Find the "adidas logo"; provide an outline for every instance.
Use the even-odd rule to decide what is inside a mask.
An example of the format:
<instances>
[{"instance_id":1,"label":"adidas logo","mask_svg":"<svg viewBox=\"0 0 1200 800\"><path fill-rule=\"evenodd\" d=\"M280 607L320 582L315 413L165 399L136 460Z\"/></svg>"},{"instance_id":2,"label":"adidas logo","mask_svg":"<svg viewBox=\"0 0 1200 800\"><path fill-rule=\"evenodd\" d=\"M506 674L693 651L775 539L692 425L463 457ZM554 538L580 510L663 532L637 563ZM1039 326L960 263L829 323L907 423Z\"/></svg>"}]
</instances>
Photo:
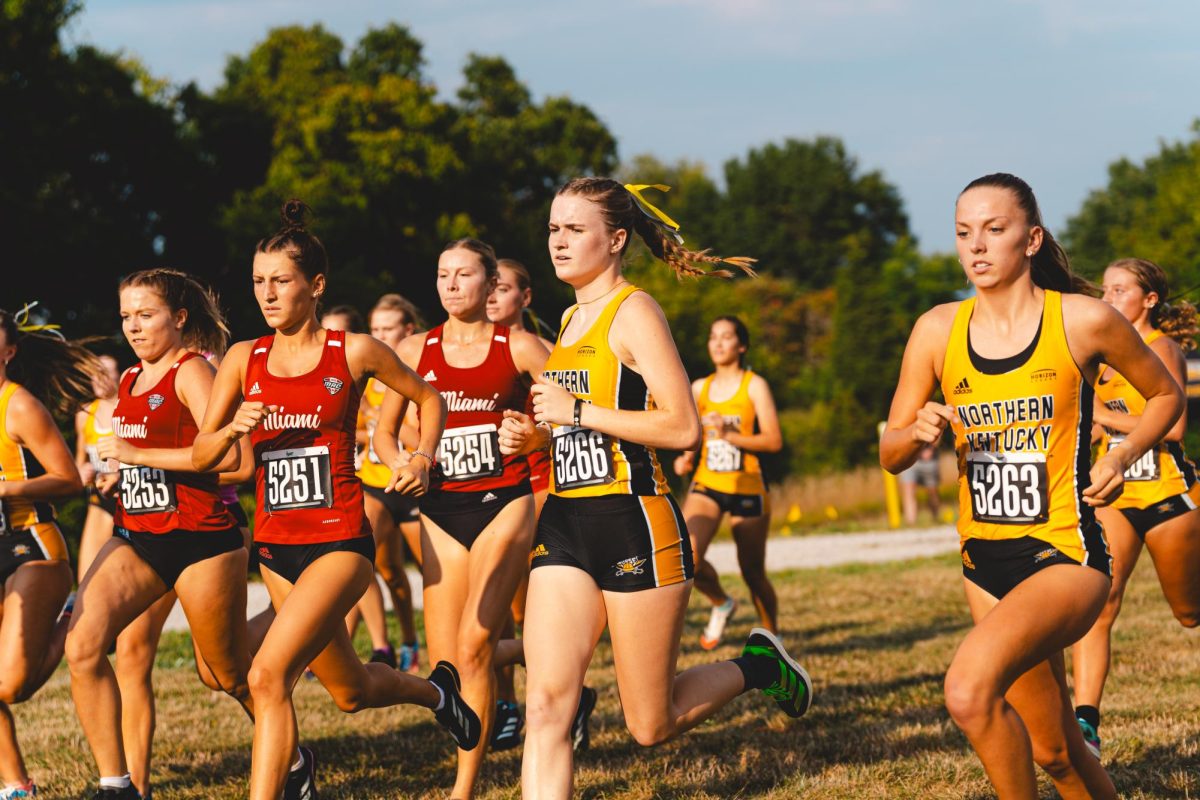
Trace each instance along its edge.
<instances>
[{"instance_id":1,"label":"adidas logo","mask_svg":"<svg viewBox=\"0 0 1200 800\"><path fill-rule=\"evenodd\" d=\"M432 369L423 376L424 380L428 382L435 381L438 379L434 371Z\"/></svg>"},{"instance_id":2,"label":"adidas logo","mask_svg":"<svg viewBox=\"0 0 1200 800\"><path fill-rule=\"evenodd\" d=\"M967 378L964 377L953 389L953 395L960 395L972 393L972 390L968 382Z\"/></svg>"},{"instance_id":3,"label":"adidas logo","mask_svg":"<svg viewBox=\"0 0 1200 800\"><path fill-rule=\"evenodd\" d=\"M481 502L484 503L491 502L497 500L498 498L495 494L489 491L482 499Z\"/></svg>"},{"instance_id":4,"label":"adidas logo","mask_svg":"<svg viewBox=\"0 0 1200 800\"><path fill-rule=\"evenodd\" d=\"M252 386L248 392L248 396L251 396L261 394L261 389L259 383L256 381Z\"/></svg>"}]
</instances>

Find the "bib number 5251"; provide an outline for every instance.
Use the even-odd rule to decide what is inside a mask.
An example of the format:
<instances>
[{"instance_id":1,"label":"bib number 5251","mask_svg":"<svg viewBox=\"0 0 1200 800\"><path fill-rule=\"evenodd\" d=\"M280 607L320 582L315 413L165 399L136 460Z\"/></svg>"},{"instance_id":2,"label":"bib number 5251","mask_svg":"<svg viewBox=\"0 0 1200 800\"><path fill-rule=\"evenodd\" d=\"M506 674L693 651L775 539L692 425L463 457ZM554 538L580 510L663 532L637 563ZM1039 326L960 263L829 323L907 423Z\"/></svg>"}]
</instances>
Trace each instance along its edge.
<instances>
[{"instance_id":1,"label":"bib number 5251","mask_svg":"<svg viewBox=\"0 0 1200 800\"><path fill-rule=\"evenodd\" d=\"M1029 524L1045 522L1049 517L1046 461L1044 455L1039 453L973 453L967 456L967 476L970 484L973 520L1001 524Z\"/></svg>"},{"instance_id":2,"label":"bib number 5251","mask_svg":"<svg viewBox=\"0 0 1200 800\"><path fill-rule=\"evenodd\" d=\"M332 487L329 448L325 446L310 447L266 452L262 457L264 476L264 494L268 513L288 510L310 508L327 508L332 506Z\"/></svg>"},{"instance_id":3,"label":"bib number 5251","mask_svg":"<svg viewBox=\"0 0 1200 800\"><path fill-rule=\"evenodd\" d=\"M555 487L560 490L599 485L613 481L612 441L610 437L597 431L580 427L556 427L554 431L552 442L553 470Z\"/></svg>"},{"instance_id":4,"label":"bib number 5251","mask_svg":"<svg viewBox=\"0 0 1200 800\"><path fill-rule=\"evenodd\" d=\"M120 468L120 504L125 513L133 515L167 512L176 510L176 495L175 486L163 469L144 466L134 466L122 464Z\"/></svg>"}]
</instances>

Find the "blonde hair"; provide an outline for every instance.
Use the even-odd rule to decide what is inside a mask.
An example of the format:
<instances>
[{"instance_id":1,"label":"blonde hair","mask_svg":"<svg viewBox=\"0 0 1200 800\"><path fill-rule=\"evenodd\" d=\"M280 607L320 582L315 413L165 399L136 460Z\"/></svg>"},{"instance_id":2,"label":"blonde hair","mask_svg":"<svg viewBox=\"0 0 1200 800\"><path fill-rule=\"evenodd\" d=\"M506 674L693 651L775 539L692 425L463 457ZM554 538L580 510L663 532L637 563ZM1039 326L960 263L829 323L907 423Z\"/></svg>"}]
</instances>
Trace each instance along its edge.
<instances>
[{"instance_id":1,"label":"blonde hair","mask_svg":"<svg viewBox=\"0 0 1200 800\"><path fill-rule=\"evenodd\" d=\"M1176 341L1186 354L1196 348L1195 338L1200 332L1197 310L1193 304L1187 301L1179 301L1172 303L1168 301L1169 288L1166 275L1162 268L1154 262L1139 258L1123 258L1110 263L1107 268L1116 268L1124 270L1133 276L1144 293L1157 293L1159 300L1149 311L1149 324Z\"/></svg>"}]
</instances>

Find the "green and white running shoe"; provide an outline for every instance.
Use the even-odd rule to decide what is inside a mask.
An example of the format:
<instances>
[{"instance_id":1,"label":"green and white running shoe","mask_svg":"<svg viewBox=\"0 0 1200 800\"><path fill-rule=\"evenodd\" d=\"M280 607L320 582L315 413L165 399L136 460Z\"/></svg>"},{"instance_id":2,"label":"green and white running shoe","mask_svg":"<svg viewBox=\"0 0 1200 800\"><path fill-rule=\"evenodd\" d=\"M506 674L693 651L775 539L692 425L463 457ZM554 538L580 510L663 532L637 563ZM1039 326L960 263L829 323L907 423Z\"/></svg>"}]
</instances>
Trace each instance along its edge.
<instances>
[{"instance_id":1,"label":"green and white running shoe","mask_svg":"<svg viewBox=\"0 0 1200 800\"><path fill-rule=\"evenodd\" d=\"M1099 760L1101 757L1100 753L1101 741L1097 731L1089 722L1081 718L1076 718L1080 728L1087 748L1094 757Z\"/></svg>"},{"instance_id":2,"label":"green and white running shoe","mask_svg":"<svg viewBox=\"0 0 1200 800\"><path fill-rule=\"evenodd\" d=\"M762 689L763 693L774 699L781 710L792 718L802 717L810 707L813 695L812 682L806 670L788 654L781 641L775 635L763 628L754 628L749 635L743 648L742 655L768 657L775 660L779 668L779 678L768 687Z\"/></svg>"}]
</instances>

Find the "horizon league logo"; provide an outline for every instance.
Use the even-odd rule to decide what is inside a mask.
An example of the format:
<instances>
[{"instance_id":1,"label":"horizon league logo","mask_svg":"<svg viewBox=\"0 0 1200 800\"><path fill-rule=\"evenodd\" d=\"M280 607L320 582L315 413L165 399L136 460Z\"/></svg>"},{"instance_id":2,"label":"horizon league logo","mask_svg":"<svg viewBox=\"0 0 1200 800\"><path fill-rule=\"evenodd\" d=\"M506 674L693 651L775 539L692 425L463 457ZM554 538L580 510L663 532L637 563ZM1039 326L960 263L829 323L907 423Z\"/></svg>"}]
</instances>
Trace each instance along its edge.
<instances>
[{"instance_id":1,"label":"horizon league logo","mask_svg":"<svg viewBox=\"0 0 1200 800\"><path fill-rule=\"evenodd\" d=\"M332 377L325 377L323 380L323 385L331 395L335 395L343 388L344 384L342 380Z\"/></svg>"}]
</instances>

